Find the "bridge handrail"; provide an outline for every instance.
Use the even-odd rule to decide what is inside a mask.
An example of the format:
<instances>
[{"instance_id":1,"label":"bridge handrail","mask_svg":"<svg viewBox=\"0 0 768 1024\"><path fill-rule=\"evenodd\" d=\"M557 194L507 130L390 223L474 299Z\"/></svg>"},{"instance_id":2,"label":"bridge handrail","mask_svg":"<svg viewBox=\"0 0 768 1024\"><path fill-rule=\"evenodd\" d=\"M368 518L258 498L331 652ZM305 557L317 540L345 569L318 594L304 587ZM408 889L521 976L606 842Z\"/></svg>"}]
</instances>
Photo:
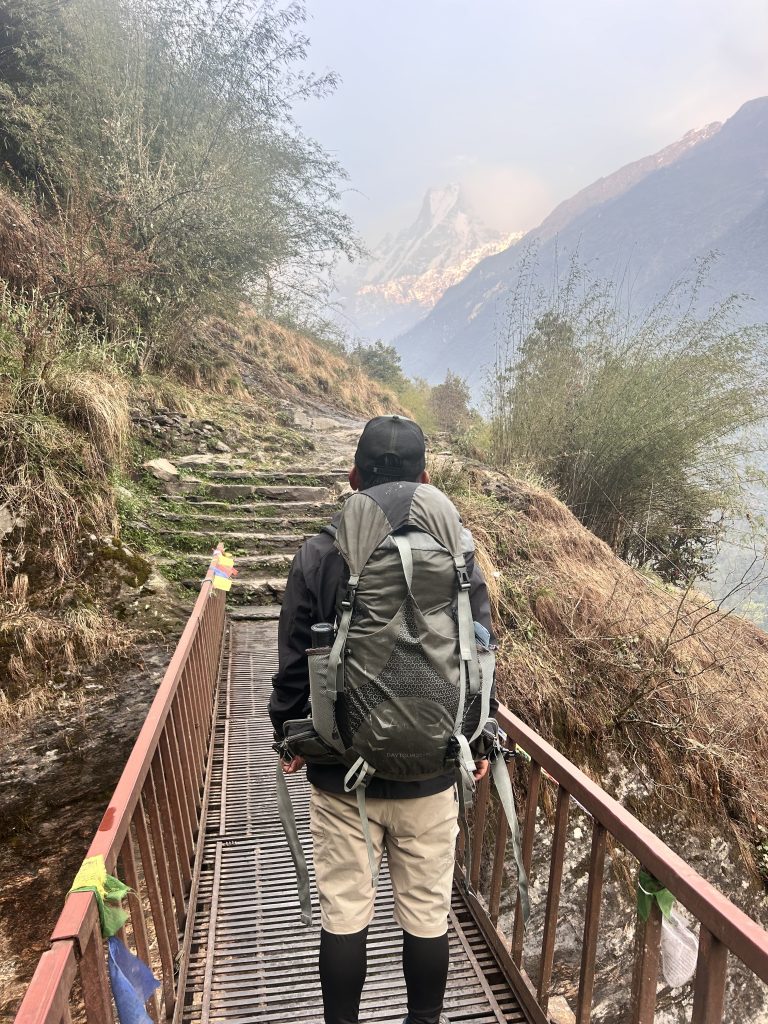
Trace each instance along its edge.
<instances>
[{"instance_id":1,"label":"bridge handrail","mask_svg":"<svg viewBox=\"0 0 768 1024\"><path fill-rule=\"evenodd\" d=\"M201 795L224 625L224 600L212 590L215 555L193 610L87 855L103 855L107 868L147 897L129 899L132 941L143 960L152 962L163 981L162 998L150 1001L154 1021L172 1017L175 1007L174 961L188 906L192 859L202 803ZM490 945L515 978L517 992L533 1024L546 1024L570 800L574 800L593 818L593 827L577 1010L578 1024L590 1024L606 841L610 835L679 900L701 924L691 1024L715 1024L722 1019L729 950L758 977L768 983L768 933L705 880L627 810L503 705L498 716L510 747L520 746L531 758L523 817L523 859L530 869L541 778L545 772L557 787L550 871L537 988L522 969L523 921L517 901L511 941L497 927L508 836L504 821L496 822L487 903L470 894L470 905ZM82 999L89 1024L113 1021L97 905L92 892L70 894L16 1016L16 1024L70 1024L70 996L78 976L82 986ZM661 913L654 903L647 923L638 922L632 993L632 1024L651 1024L654 1018L661 931ZM472 885L478 892L491 791L486 778L478 789L472 835ZM151 922L155 946L151 951L146 916ZM132 837L135 833L140 849L137 857Z\"/></svg>"},{"instance_id":2,"label":"bridge handrail","mask_svg":"<svg viewBox=\"0 0 768 1024\"><path fill-rule=\"evenodd\" d=\"M698 873L626 809L507 709L502 707L499 716L500 723L507 733L599 822L720 941L726 945L748 967L764 981L768 983L768 933Z\"/></svg>"},{"instance_id":3,"label":"bridge handrail","mask_svg":"<svg viewBox=\"0 0 768 1024\"><path fill-rule=\"evenodd\" d=\"M471 895L472 909L489 941L522 987L521 996L532 1021L545 1022L550 991L569 808L572 798L593 818L593 824L577 1011L578 1024L589 1024L594 981L601 895L607 836L614 838L686 908L700 924L698 958L695 979L692 1024L714 1024L722 1019L729 951L763 982L768 982L768 932L725 897L627 810L502 704L498 713L499 723L507 735L508 748L520 747L531 759L523 814L523 858L527 870L531 864L541 777L545 772L557 788L548 891L536 988L522 969L523 921L518 898L510 940L498 928L502 878L507 850L505 821L499 820L493 834L495 846L490 856L490 878L487 902ZM650 1024L654 1019L661 933L661 913L654 900L648 922L637 921L635 959L632 986L632 1024ZM490 791L487 779L478 788L472 834L473 889L479 891ZM509 773L517 772L513 761Z\"/></svg>"},{"instance_id":4,"label":"bridge handrail","mask_svg":"<svg viewBox=\"0 0 768 1024\"><path fill-rule=\"evenodd\" d=\"M194 606L86 857L103 856L108 874L120 873L120 877L138 893L145 891L151 912L147 915L142 897L129 896L130 925L137 951L146 962L151 962L148 915L159 951L160 969L152 965L163 982L161 999L152 998L149 1010L155 1022L173 1014L175 997L173 962L186 913L212 716L213 700L218 674L225 609L223 592L213 589L214 569L224 546L218 545ZM42 955L15 1019L15 1024L67 1024L70 1020L70 995L78 974L82 984L82 999L87 1021L102 1024L113 1019L97 904L93 892L71 892L51 935L51 948ZM139 843L138 857L133 842L132 831Z\"/></svg>"}]
</instances>

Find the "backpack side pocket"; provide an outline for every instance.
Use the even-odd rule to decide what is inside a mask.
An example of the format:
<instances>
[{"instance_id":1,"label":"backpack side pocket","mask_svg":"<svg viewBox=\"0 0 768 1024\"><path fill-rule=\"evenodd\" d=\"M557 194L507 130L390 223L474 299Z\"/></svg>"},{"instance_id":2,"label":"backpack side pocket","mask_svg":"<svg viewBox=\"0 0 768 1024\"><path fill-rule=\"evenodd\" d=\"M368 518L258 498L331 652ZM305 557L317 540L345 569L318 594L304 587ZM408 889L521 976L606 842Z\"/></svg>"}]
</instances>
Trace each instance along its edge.
<instances>
[{"instance_id":1,"label":"backpack side pocket","mask_svg":"<svg viewBox=\"0 0 768 1024\"><path fill-rule=\"evenodd\" d=\"M338 736L336 725L334 704L327 693L327 678L331 648L320 648L307 651L310 688L310 698L312 713L312 723L317 734L325 743L328 749L343 753L344 748Z\"/></svg>"}]
</instances>

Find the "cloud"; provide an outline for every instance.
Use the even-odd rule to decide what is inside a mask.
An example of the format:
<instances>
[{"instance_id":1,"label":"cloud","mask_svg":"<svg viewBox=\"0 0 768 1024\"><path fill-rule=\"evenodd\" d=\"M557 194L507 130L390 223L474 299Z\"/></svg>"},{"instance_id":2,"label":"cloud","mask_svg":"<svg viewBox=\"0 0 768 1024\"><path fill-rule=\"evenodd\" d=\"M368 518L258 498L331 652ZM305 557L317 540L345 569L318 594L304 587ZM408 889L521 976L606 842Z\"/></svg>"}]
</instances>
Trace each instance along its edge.
<instances>
[{"instance_id":1,"label":"cloud","mask_svg":"<svg viewBox=\"0 0 768 1024\"><path fill-rule=\"evenodd\" d=\"M556 200L549 185L530 171L514 165L480 163L464 157L458 157L453 160L454 175L459 178L468 200L477 215L491 227L507 232L527 230L537 225L552 209Z\"/></svg>"}]
</instances>

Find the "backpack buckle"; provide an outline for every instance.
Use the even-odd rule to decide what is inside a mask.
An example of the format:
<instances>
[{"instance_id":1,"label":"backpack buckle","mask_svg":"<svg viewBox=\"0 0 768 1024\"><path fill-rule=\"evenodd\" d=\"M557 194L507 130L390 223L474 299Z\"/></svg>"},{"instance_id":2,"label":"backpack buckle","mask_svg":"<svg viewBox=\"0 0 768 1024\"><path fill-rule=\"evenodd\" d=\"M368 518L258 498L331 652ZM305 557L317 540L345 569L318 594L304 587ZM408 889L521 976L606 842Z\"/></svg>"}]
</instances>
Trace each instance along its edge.
<instances>
[{"instance_id":1,"label":"backpack buckle","mask_svg":"<svg viewBox=\"0 0 768 1024\"><path fill-rule=\"evenodd\" d=\"M341 601L341 607L343 611L348 611L352 608L354 603L359 580L359 576L351 576L347 584L347 589L344 597Z\"/></svg>"},{"instance_id":2,"label":"backpack buckle","mask_svg":"<svg viewBox=\"0 0 768 1024\"><path fill-rule=\"evenodd\" d=\"M461 568L457 568L457 573L459 589L463 591L468 591L471 587L471 582L469 574L465 566Z\"/></svg>"}]
</instances>

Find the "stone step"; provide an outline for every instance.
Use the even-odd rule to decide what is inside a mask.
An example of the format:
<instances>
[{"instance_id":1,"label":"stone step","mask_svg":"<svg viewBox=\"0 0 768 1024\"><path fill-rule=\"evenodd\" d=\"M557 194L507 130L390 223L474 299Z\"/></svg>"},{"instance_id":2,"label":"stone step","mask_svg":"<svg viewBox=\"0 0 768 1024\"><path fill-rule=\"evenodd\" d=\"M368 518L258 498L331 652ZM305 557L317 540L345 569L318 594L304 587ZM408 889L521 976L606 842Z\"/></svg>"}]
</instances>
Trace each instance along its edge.
<instances>
[{"instance_id":1,"label":"stone step","mask_svg":"<svg viewBox=\"0 0 768 1024\"><path fill-rule=\"evenodd\" d=\"M267 503L239 503L234 506L229 502L218 499L210 499L204 496L188 495L183 496L163 495L163 499L168 502L181 503L186 507L191 505L196 508L226 510L231 512L244 513L251 511L256 511L265 516L271 514L274 509L276 514L293 514L301 512L316 512L320 514L332 513L340 508L337 501L332 500L318 501L309 500L297 501L275 501Z\"/></svg>"},{"instance_id":2,"label":"stone step","mask_svg":"<svg viewBox=\"0 0 768 1024\"><path fill-rule=\"evenodd\" d=\"M176 530L171 527L164 527L154 530L158 534L167 538L172 544L175 537L184 542L191 539L200 541L199 547L201 550L209 544L214 536L220 540L235 542L240 549L247 549L256 552L263 549L265 553L280 551L295 552L310 534L290 534L245 532L226 529L225 527L209 531Z\"/></svg>"},{"instance_id":3,"label":"stone step","mask_svg":"<svg viewBox=\"0 0 768 1024\"><path fill-rule=\"evenodd\" d=\"M293 485L278 486L257 484L212 483L196 478L189 478L178 482L180 493L191 496L198 492L203 497L222 500L226 502L238 502L243 499L258 497L267 500L286 502L327 502L333 497L328 487Z\"/></svg>"},{"instance_id":4,"label":"stone step","mask_svg":"<svg viewBox=\"0 0 768 1024\"><path fill-rule=\"evenodd\" d=\"M169 456L169 461L179 469L197 468L207 470L224 470L245 467L246 459L223 454L203 453L195 453L179 456Z\"/></svg>"},{"instance_id":5,"label":"stone step","mask_svg":"<svg viewBox=\"0 0 768 1024\"><path fill-rule=\"evenodd\" d=\"M206 480L235 481L245 481L256 485L293 486L319 485L330 486L347 483L347 471L328 470L313 472L262 472L255 468L227 468L225 469L212 469L206 473Z\"/></svg>"},{"instance_id":6,"label":"stone step","mask_svg":"<svg viewBox=\"0 0 768 1024\"><path fill-rule=\"evenodd\" d=\"M254 570L262 570L274 572L283 570L288 571L296 549L288 553L252 553L234 554L235 566L241 575L245 569ZM194 567L199 564L201 575L204 575L204 571L211 559L210 551L204 552L201 546L201 553L182 552L178 559L164 556L156 559L156 564L161 567L165 565L177 565L182 562L189 567L190 573L194 572Z\"/></svg>"},{"instance_id":7,"label":"stone step","mask_svg":"<svg viewBox=\"0 0 768 1024\"><path fill-rule=\"evenodd\" d=\"M250 605L270 605L281 602L287 583L288 578L256 574L235 578L232 582L232 586L227 595L227 604ZM191 578L181 581L181 585L189 590L199 591L201 582L199 578Z\"/></svg>"},{"instance_id":8,"label":"stone step","mask_svg":"<svg viewBox=\"0 0 768 1024\"><path fill-rule=\"evenodd\" d=\"M156 513L152 516L155 531L161 533L172 532L173 526L164 524L180 524L183 532L189 533L188 526L201 530L205 529L207 533L222 531L243 531L256 530L262 532L265 536L275 536L292 528L303 530L302 537L314 533L330 521L331 515L313 517L303 516L294 517L286 515L279 517L270 518L245 515L240 516L228 515L182 515L171 513Z\"/></svg>"},{"instance_id":9,"label":"stone step","mask_svg":"<svg viewBox=\"0 0 768 1024\"><path fill-rule=\"evenodd\" d=\"M298 513L312 513L318 516L333 515L340 507L336 501L278 501L266 503L238 503L234 505L228 501L210 499L204 496L193 495L177 496L163 495L163 499L168 502L180 503L184 505L185 512L200 509L207 511L217 510L227 513L245 514L249 512L257 512L263 517L291 516L292 521Z\"/></svg>"}]
</instances>

